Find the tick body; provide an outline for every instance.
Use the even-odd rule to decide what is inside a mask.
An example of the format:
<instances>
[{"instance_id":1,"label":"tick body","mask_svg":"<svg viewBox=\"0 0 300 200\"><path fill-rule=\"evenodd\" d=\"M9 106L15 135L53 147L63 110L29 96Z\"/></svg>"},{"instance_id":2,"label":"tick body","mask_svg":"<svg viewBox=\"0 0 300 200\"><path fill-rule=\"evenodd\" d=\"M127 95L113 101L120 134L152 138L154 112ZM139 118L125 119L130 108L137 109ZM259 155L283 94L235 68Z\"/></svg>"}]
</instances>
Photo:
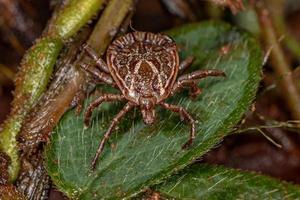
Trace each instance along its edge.
<instances>
[{"instance_id":1,"label":"tick body","mask_svg":"<svg viewBox=\"0 0 300 200\"><path fill-rule=\"evenodd\" d=\"M106 51L106 62L96 56L98 55L91 48L86 45L83 48L95 61L97 68L91 65L83 64L82 67L88 71L100 81L115 86L120 90L120 94L105 94L100 96L88 106L84 116L85 125L88 127L93 110L103 102L112 101L128 101L123 109L115 116L100 143L95 156L92 162L92 168L95 168L97 161L103 150L106 142L123 116L133 108L138 106L141 111L143 120L146 124L154 124L156 117L155 108L157 105L171 111L179 113L180 117L188 122L191 127L189 140L183 146L184 148L191 145L195 137L195 129L196 123L192 116L182 107L176 105L172 105L164 102L166 99L185 88L190 88L190 96L195 98L202 92L198 86L199 79L209 76L225 76L224 72L217 70L198 70L191 73L177 76L192 64L194 58L190 57L180 63L177 48L175 43L172 39L165 35L146 32L133 32L125 35L113 41Z\"/></svg>"}]
</instances>

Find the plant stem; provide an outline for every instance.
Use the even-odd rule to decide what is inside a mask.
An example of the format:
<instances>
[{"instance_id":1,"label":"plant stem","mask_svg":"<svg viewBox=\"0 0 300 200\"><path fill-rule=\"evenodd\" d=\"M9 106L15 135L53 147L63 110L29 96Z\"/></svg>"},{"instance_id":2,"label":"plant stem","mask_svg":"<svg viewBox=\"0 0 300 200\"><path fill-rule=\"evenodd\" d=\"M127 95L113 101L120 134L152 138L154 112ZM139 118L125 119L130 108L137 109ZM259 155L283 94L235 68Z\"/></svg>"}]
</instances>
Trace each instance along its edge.
<instances>
[{"instance_id":1,"label":"plant stem","mask_svg":"<svg viewBox=\"0 0 300 200\"><path fill-rule=\"evenodd\" d=\"M93 48L98 51L100 56L104 54L106 49L114 37L115 37L119 30L122 24L126 19L127 16L131 14L134 9L134 5L136 1L137 0L123 0L122 2L115 0L111 0L97 24L89 39L87 43Z\"/></svg>"},{"instance_id":2,"label":"plant stem","mask_svg":"<svg viewBox=\"0 0 300 200\"><path fill-rule=\"evenodd\" d=\"M286 0L266 0L268 7L270 11L270 14L274 22L274 26L276 30L279 34L284 36L284 40L283 41L285 44L294 55L299 59L300 59L300 44L298 40L290 33L286 25L286 23L284 17L284 10L286 2Z\"/></svg>"},{"instance_id":3,"label":"plant stem","mask_svg":"<svg viewBox=\"0 0 300 200\"><path fill-rule=\"evenodd\" d=\"M14 94L14 99L12 103L12 109L8 118L2 126L0 134L0 150L6 153L11 159L11 164L9 168L10 181L14 181L17 176L20 167L18 155L18 151L16 137L20 130L23 120L27 114L40 97L45 90L49 81L58 55L63 46L65 40L69 38L81 28L96 12L104 4L105 0L70 0L63 4L62 8L54 15L49 24L46 31L41 39L37 40L36 44L28 50L22 60L20 70L15 81L16 87Z\"/></svg>"},{"instance_id":4,"label":"plant stem","mask_svg":"<svg viewBox=\"0 0 300 200\"><path fill-rule=\"evenodd\" d=\"M270 17L269 12L265 7L266 6L260 5L262 6L257 6L257 12L260 20L261 28L263 34L262 36L264 41L267 48L272 48L271 55L270 54L271 62L272 66L278 78L279 85L281 89L282 95L286 101L293 118L299 120L300 120L300 97L297 88L294 83L292 76L292 72L288 64L283 52L282 48L279 43L276 34L272 21Z\"/></svg>"}]
</instances>

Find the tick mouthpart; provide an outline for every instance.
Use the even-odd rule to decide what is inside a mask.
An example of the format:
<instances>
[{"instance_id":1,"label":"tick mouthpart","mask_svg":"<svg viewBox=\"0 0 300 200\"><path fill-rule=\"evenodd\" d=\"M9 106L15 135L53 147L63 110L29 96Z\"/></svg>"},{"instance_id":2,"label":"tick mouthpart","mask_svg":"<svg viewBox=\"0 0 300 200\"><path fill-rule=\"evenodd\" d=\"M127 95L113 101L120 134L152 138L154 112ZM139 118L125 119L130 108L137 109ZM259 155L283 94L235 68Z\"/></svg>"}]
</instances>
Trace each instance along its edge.
<instances>
[{"instance_id":1,"label":"tick mouthpart","mask_svg":"<svg viewBox=\"0 0 300 200\"><path fill-rule=\"evenodd\" d=\"M153 108L149 110L143 109L141 111L144 123L148 125L150 125L154 123L156 118L156 114L154 109Z\"/></svg>"},{"instance_id":2,"label":"tick mouthpart","mask_svg":"<svg viewBox=\"0 0 300 200\"><path fill-rule=\"evenodd\" d=\"M144 123L147 124L153 124L155 120L156 116L155 109L154 109L156 102L156 98L154 97L140 97L139 102L143 119Z\"/></svg>"},{"instance_id":3,"label":"tick mouthpart","mask_svg":"<svg viewBox=\"0 0 300 200\"><path fill-rule=\"evenodd\" d=\"M90 125L90 121L85 119L84 122L84 130L88 129Z\"/></svg>"}]
</instances>

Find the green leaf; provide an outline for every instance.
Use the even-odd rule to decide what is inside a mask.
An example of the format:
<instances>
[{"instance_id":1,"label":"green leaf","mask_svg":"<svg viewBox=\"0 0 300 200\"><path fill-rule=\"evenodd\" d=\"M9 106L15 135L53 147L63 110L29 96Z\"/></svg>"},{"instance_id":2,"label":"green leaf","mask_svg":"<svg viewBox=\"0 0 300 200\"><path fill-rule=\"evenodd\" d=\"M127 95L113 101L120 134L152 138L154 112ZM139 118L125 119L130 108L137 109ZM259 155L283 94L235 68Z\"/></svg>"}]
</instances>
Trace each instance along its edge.
<instances>
[{"instance_id":1,"label":"green leaf","mask_svg":"<svg viewBox=\"0 0 300 200\"><path fill-rule=\"evenodd\" d=\"M215 200L222 199L230 200L241 199L300 199L300 187L269 177L257 174L253 172L247 172L234 169L230 169L220 166L211 166L204 164L197 164L184 170L177 175L175 175L168 179L162 184L155 187L155 190L159 192L168 199L180 199L184 200L203 199Z\"/></svg>"},{"instance_id":2,"label":"green leaf","mask_svg":"<svg viewBox=\"0 0 300 200\"><path fill-rule=\"evenodd\" d=\"M90 164L102 135L107 129L113 117L122 107L125 103L104 103L94 112L91 128L84 129L82 115L76 116L73 110L65 114L56 129L46 154L48 172L59 189L66 193L70 197L84 199L114 198L118 199L135 195L150 185L157 184L167 177L191 163L194 159L202 155L222 140L239 120L254 99L260 79L261 66L262 60L261 51L256 41L246 33L239 30L227 24L219 22L204 22L206 23L188 25L167 32L177 43L181 51L181 57L184 58L189 55L195 56L196 60L191 70L200 69L220 69L226 72L228 78L211 77L201 81L200 86L204 92L193 102L188 96L187 90L169 99L167 102L184 106L199 123L197 127L197 135L193 146L186 150L182 150L181 146L189 139L189 126L180 120L178 114L157 108L159 119L154 125L148 126L143 123L138 109L128 113L110 139L111 148L107 145L99 161L95 172L90 172ZM224 46L230 47L228 53L223 54L220 50ZM104 87L100 87L105 93L108 89Z\"/></svg>"}]
</instances>

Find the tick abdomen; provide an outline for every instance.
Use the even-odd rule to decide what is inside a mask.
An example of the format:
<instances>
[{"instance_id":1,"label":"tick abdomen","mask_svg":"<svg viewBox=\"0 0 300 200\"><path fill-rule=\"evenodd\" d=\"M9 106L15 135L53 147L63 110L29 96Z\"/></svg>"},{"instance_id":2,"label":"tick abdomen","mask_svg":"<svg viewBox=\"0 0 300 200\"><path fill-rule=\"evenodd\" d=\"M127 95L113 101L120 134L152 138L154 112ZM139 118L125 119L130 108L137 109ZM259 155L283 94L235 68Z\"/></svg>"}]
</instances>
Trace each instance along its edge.
<instances>
[{"instance_id":1,"label":"tick abdomen","mask_svg":"<svg viewBox=\"0 0 300 200\"><path fill-rule=\"evenodd\" d=\"M179 62L176 44L168 37L163 35L143 32L134 32L118 39L114 41L107 51L107 60L108 66L114 79L119 86L124 89L123 94L133 101L137 102L139 97L153 96L159 101L168 95L167 91L173 84L177 75Z\"/></svg>"}]
</instances>

